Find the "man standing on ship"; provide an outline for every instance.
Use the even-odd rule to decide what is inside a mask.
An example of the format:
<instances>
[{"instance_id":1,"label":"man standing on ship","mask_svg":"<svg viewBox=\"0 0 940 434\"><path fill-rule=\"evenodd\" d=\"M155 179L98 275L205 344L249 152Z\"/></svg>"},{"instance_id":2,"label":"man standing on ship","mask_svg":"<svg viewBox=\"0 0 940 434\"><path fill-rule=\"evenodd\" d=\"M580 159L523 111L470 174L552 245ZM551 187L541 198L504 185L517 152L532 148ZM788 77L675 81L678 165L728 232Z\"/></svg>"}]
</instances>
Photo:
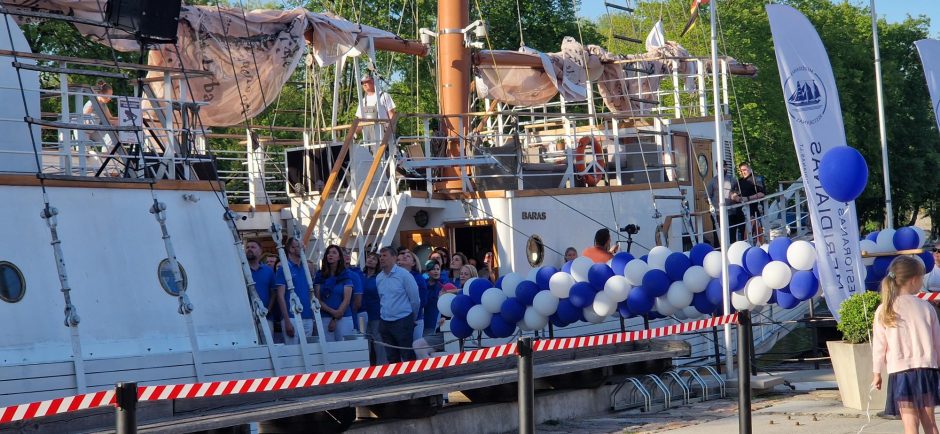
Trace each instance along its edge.
<instances>
[{"instance_id":1,"label":"man standing on ship","mask_svg":"<svg viewBox=\"0 0 940 434\"><path fill-rule=\"evenodd\" d=\"M312 336L314 323L311 302L311 287L304 271L300 254L300 244L298 240L291 237L284 242L288 264L281 264L276 273L275 282L277 291L276 300L283 319L283 327L285 338L285 343L292 344L299 344L298 332L294 328L290 318L294 317L294 313L288 309L289 300L286 295L286 280L284 266L287 265L294 286L294 290L303 308L301 315L304 329L301 333L305 336Z\"/></svg>"},{"instance_id":2,"label":"man standing on ship","mask_svg":"<svg viewBox=\"0 0 940 434\"><path fill-rule=\"evenodd\" d=\"M376 121L392 119L396 113L396 105L388 93L384 91L377 91L374 78L370 75L365 75L361 80L363 93L356 112L356 117L360 119L360 125L355 133L362 132L364 141L359 145L350 147L349 164L350 162L352 186L358 187L365 180L373 159L374 152L381 142L388 123ZM393 138L389 137L388 144L393 145Z\"/></svg>"},{"instance_id":3,"label":"man standing on ship","mask_svg":"<svg viewBox=\"0 0 940 434\"><path fill-rule=\"evenodd\" d=\"M757 180L748 163L744 162L739 165L739 171L740 177L732 187L732 200L738 203L743 203L756 201L765 197L765 192L763 184ZM747 226L750 226L752 235L760 236L760 231L758 225L758 219L761 214L760 208L758 203L751 203L748 210L741 211L749 211L749 220L739 230L739 240L745 240L746 230Z\"/></svg>"},{"instance_id":4,"label":"man standing on ship","mask_svg":"<svg viewBox=\"0 0 940 434\"><path fill-rule=\"evenodd\" d=\"M379 327L382 342L389 345L386 349L386 355L389 363L414 360L416 357L412 347L416 315L420 308L420 297L417 284L411 273L397 265L397 252L392 247L383 247L380 251L379 262L381 270L376 277L376 284L380 299L380 315L381 321Z\"/></svg>"},{"instance_id":5,"label":"man standing on ship","mask_svg":"<svg viewBox=\"0 0 940 434\"><path fill-rule=\"evenodd\" d=\"M261 262L262 250L261 244L255 240L249 240L245 242L245 252L251 272L252 278L255 284L255 289L261 301L267 309L268 313L266 318L269 323L269 327L273 331L276 318L280 318L279 312L275 311L275 279L274 270L267 265ZM283 343L283 336L279 334L273 337L275 343Z\"/></svg>"}]
</instances>

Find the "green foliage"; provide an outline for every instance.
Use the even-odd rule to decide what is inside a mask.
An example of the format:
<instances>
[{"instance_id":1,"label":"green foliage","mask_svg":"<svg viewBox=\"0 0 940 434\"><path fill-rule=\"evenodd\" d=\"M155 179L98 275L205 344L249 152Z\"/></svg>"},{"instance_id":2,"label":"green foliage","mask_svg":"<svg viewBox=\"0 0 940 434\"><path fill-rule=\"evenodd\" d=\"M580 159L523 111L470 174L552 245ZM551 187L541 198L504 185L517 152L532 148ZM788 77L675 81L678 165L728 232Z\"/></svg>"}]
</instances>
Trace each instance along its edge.
<instances>
[{"instance_id":1,"label":"green foliage","mask_svg":"<svg viewBox=\"0 0 940 434\"><path fill-rule=\"evenodd\" d=\"M871 335L875 312L881 301L881 296L879 292L871 291L865 291L865 292L853 295L844 301L839 309L841 320L837 326L838 330L843 333L843 338L846 342L855 344L868 342Z\"/></svg>"}]
</instances>

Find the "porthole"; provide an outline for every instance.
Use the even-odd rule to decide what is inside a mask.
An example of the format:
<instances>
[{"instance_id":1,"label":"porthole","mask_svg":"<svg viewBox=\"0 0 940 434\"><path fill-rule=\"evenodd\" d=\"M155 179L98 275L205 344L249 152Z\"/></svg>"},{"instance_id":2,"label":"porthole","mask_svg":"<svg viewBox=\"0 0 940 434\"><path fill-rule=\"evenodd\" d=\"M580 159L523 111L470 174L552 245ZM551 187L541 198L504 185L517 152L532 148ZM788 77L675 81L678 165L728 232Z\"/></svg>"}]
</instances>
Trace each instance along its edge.
<instances>
[{"instance_id":1,"label":"porthole","mask_svg":"<svg viewBox=\"0 0 940 434\"><path fill-rule=\"evenodd\" d=\"M10 303L17 303L25 296L25 280L23 275L19 268L9 262L4 261L0 261L0 300Z\"/></svg>"},{"instance_id":2,"label":"porthole","mask_svg":"<svg viewBox=\"0 0 940 434\"><path fill-rule=\"evenodd\" d=\"M175 279L169 260L165 258L160 263L158 267L158 279L162 288L169 294L178 297L180 288L178 288ZM188 281L185 269L181 263L177 260L182 279L182 289L185 291L187 287Z\"/></svg>"},{"instance_id":3,"label":"porthole","mask_svg":"<svg viewBox=\"0 0 940 434\"><path fill-rule=\"evenodd\" d=\"M528 263L533 267L538 267L543 263L544 257L544 244L541 238L537 235L533 235L528 238L526 249L526 255Z\"/></svg>"}]
</instances>

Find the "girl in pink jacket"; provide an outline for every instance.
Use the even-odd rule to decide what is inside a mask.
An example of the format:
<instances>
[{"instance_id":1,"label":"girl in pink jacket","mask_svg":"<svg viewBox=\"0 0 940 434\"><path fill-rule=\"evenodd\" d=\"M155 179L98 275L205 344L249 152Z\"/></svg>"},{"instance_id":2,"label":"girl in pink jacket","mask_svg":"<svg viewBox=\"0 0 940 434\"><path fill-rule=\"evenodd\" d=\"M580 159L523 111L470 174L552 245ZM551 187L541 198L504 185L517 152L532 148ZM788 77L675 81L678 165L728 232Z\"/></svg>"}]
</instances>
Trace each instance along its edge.
<instances>
[{"instance_id":1,"label":"girl in pink jacket","mask_svg":"<svg viewBox=\"0 0 940 434\"><path fill-rule=\"evenodd\" d=\"M940 349L940 325L935 309L927 302L914 296L923 285L924 267L920 261L910 256L900 256L891 262L888 273L881 285L882 303L876 310L873 327L873 387L880 389L882 385L882 373L888 373L888 392L885 414L900 415L906 434L917 434L919 425L923 426L926 434L937 434L938 430L934 414L934 407L940 404L940 375L938 353Z\"/></svg>"}]
</instances>

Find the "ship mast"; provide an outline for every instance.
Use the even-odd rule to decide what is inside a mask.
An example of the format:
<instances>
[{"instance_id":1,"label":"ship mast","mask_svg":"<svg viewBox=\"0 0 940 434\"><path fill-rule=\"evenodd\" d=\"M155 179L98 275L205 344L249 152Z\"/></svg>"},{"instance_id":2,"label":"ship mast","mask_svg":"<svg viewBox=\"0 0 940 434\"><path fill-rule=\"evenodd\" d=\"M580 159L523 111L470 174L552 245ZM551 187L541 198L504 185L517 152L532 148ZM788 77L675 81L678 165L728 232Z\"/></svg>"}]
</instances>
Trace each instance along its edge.
<instances>
[{"instance_id":1,"label":"ship mast","mask_svg":"<svg viewBox=\"0 0 940 434\"><path fill-rule=\"evenodd\" d=\"M468 130L469 118L463 117L469 110L469 103L471 64L470 48L465 44L464 30L469 24L469 0L438 0L438 52L437 63L438 67L440 108L443 121L441 126L448 138L447 145L447 155L452 158L461 158L460 137L464 137ZM442 175L446 180L436 188L447 190L461 190L462 184L460 177L464 167L443 167Z\"/></svg>"}]
</instances>

